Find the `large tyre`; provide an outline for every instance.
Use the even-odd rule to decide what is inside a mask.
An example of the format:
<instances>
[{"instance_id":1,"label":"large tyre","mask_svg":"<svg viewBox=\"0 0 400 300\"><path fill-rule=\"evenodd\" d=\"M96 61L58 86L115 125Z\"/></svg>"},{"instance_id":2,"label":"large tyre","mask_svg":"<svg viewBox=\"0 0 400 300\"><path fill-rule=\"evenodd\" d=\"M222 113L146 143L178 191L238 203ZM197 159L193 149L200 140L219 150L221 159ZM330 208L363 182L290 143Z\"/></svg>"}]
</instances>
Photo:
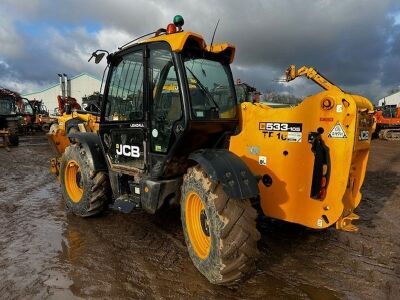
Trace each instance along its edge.
<instances>
[{"instance_id":1,"label":"large tyre","mask_svg":"<svg viewBox=\"0 0 400 300\"><path fill-rule=\"evenodd\" d=\"M66 206L68 210L76 215L83 217L88 217L98 214L104 210L110 191L109 179L106 173L102 171L96 172L92 169L85 153L78 144L72 144L66 148L61 160L60 173L62 195L66 201Z\"/></svg>"},{"instance_id":2,"label":"large tyre","mask_svg":"<svg viewBox=\"0 0 400 300\"><path fill-rule=\"evenodd\" d=\"M212 284L230 284L242 278L253 271L255 266L255 261L258 255L257 242L261 237L256 227L257 212L251 205L250 200L230 199L224 191L221 184L212 182L199 165L189 169L183 180L181 204L181 216L184 235L190 256L195 266Z\"/></svg>"}]
</instances>

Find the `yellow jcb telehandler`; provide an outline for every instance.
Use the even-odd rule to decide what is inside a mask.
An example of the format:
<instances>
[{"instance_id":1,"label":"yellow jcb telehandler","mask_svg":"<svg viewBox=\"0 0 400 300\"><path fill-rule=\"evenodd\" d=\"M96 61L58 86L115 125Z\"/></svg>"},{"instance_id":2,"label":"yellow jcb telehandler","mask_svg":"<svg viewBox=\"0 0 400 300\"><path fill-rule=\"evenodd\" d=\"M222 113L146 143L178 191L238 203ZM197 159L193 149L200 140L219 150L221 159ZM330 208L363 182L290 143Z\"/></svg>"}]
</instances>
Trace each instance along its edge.
<instances>
[{"instance_id":1,"label":"yellow jcb telehandler","mask_svg":"<svg viewBox=\"0 0 400 300\"><path fill-rule=\"evenodd\" d=\"M257 210L252 206L258 204L267 216L319 229L334 225L339 229L354 230L351 220L357 218L353 211L361 200L360 188L365 174L371 135L374 126L372 105L366 98L346 93L325 79L312 68L289 68L285 78L289 81L304 74L323 87L325 91L305 99L300 105L290 108L271 108L261 103L238 103L230 67L236 49L229 43L207 45L200 34L182 30L183 20L181 16L176 16L173 23L152 33L153 37L121 47L119 51L107 55L108 71L99 119L89 126L79 113L61 116L58 129L48 135L56 147L58 157L53 160L53 171L59 176L62 193L69 211L83 217L96 215L107 207L126 212L139 208L153 214L165 203L174 200L180 202L182 226L189 254L196 268L211 282L217 284L228 284L240 279L253 270L258 253L257 245L260 235L256 227ZM105 54L101 49L92 54L98 63ZM68 133L67 128L76 128Z\"/></svg>"}]
</instances>

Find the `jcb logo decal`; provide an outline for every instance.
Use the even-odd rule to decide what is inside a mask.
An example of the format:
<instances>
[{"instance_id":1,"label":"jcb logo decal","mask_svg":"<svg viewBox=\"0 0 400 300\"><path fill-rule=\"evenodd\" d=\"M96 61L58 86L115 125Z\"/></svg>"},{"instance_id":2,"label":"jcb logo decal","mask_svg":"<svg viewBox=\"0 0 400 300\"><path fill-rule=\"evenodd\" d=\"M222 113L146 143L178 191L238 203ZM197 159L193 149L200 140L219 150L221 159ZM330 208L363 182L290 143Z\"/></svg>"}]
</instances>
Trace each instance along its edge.
<instances>
[{"instance_id":1,"label":"jcb logo decal","mask_svg":"<svg viewBox=\"0 0 400 300\"><path fill-rule=\"evenodd\" d=\"M116 153L117 155L121 155L129 157L139 158L140 156L140 149L138 146L124 145L120 144L116 144Z\"/></svg>"}]
</instances>

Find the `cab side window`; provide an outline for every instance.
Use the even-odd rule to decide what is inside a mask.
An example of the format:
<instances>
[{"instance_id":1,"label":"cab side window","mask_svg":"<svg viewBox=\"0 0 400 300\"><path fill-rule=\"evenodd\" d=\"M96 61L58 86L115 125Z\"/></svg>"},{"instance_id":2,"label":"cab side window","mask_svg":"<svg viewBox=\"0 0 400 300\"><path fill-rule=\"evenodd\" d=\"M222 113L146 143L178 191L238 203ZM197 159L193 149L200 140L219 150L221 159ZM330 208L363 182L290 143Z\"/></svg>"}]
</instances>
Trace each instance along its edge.
<instances>
[{"instance_id":1,"label":"cab side window","mask_svg":"<svg viewBox=\"0 0 400 300\"><path fill-rule=\"evenodd\" d=\"M143 80L144 76L143 67L143 51L137 51L122 57L118 65L113 67L108 94L106 112L105 117L107 121L138 121L143 119L143 103L144 95Z\"/></svg>"}]
</instances>

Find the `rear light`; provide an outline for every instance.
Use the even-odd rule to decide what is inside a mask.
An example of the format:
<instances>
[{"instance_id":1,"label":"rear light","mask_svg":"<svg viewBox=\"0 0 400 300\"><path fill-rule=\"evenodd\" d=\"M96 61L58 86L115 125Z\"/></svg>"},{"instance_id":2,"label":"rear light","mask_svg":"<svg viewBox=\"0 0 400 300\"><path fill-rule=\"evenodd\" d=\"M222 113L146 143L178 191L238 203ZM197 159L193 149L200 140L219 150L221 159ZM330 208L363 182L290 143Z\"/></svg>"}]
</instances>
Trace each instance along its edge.
<instances>
[{"instance_id":1,"label":"rear light","mask_svg":"<svg viewBox=\"0 0 400 300\"><path fill-rule=\"evenodd\" d=\"M327 186L328 182L327 175L328 166L327 165L323 165L323 170L320 184L320 188L318 194L318 199L324 199L326 195L327 191Z\"/></svg>"},{"instance_id":2,"label":"rear light","mask_svg":"<svg viewBox=\"0 0 400 300\"><path fill-rule=\"evenodd\" d=\"M319 198L320 199L321 199L325 198L326 194L326 189L325 188L321 188L321 189L318 194Z\"/></svg>"},{"instance_id":3,"label":"rear light","mask_svg":"<svg viewBox=\"0 0 400 300\"><path fill-rule=\"evenodd\" d=\"M327 179L324 175L324 177L322 177L321 182L321 189L325 188L327 183Z\"/></svg>"},{"instance_id":4,"label":"rear light","mask_svg":"<svg viewBox=\"0 0 400 300\"><path fill-rule=\"evenodd\" d=\"M324 131L319 128L317 132L313 132L309 134L308 142L312 144L311 150L314 155L314 163L312 177L312 181L310 195L311 198L322 201L326 197L329 180L330 169L329 164L329 148L325 144L321 136Z\"/></svg>"}]
</instances>

